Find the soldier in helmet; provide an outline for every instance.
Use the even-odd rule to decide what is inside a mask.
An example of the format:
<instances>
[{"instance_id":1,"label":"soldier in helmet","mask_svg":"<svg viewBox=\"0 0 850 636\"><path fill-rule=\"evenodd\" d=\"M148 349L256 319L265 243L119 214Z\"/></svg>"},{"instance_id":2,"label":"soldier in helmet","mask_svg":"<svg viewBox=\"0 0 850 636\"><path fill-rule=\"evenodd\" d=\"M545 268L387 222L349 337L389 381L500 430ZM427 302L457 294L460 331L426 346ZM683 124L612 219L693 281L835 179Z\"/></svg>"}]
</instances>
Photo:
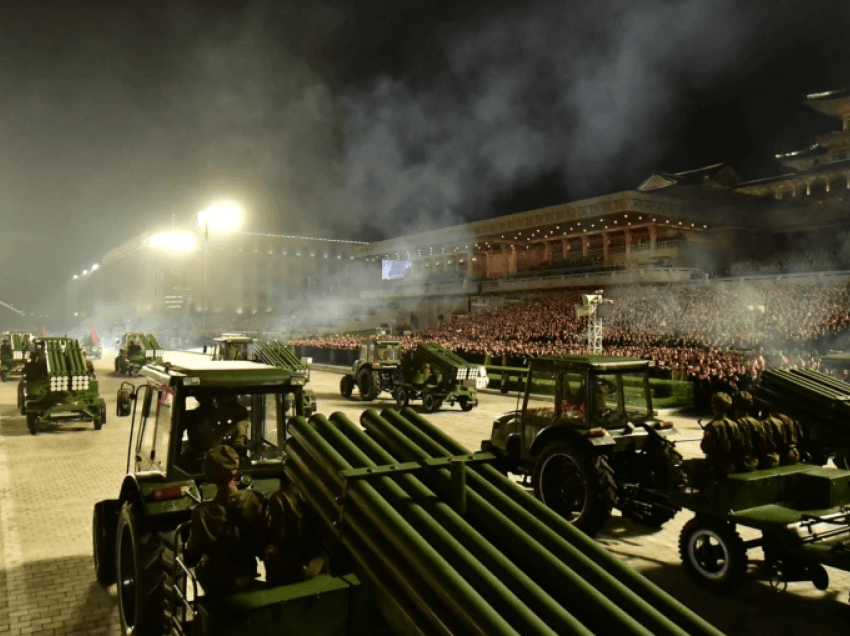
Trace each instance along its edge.
<instances>
[{"instance_id":1,"label":"soldier in helmet","mask_svg":"<svg viewBox=\"0 0 850 636\"><path fill-rule=\"evenodd\" d=\"M262 494L252 490L237 490L236 482L239 457L231 447L221 445L210 449L204 458L203 467L205 478L216 486L216 494L212 500L202 502L193 509L189 536L185 552L187 564L196 564L196 575L207 596L223 595L248 589L257 577L257 558L263 556L266 545L266 501Z\"/></svg>"},{"instance_id":2,"label":"soldier in helmet","mask_svg":"<svg viewBox=\"0 0 850 636\"><path fill-rule=\"evenodd\" d=\"M733 439L738 437L737 424L727 417L727 413L732 405L732 398L726 393L718 392L711 396L711 404L713 419L703 428L703 437L700 447L705 454L705 458L690 459L682 463L685 471L691 478L692 485L703 475L725 476L732 472L734 467L732 451L733 447Z\"/></svg>"},{"instance_id":3,"label":"soldier in helmet","mask_svg":"<svg viewBox=\"0 0 850 636\"><path fill-rule=\"evenodd\" d=\"M142 347L133 339L131 339L128 344L127 353L127 358L132 359L139 356L142 352Z\"/></svg>"},{"instance_id":4,"label":"soldier in helmet","mask_svg":"<svg viewBox=\"0 0 850 636\"><path fill-rule=\"evenodd\" d=\"M732 397L733 411L732 419L737 424L738 436L733 439L733 459L735 472L752 472L759 466L759 456L764 453L763 427L759 421L747 415L753 404L752 394L743 390Z\"/></svg>"},{"instance_id":5,"label":"soldier in helmet","mask_svg":"<svg viewBox=\"0 0 850 636\"><path fill-rule=\"evenodd\" d=\"M268 501L269 539L265 554L266 580L270 585L285 585L309 579L317 575L326 569L327 557L319 529L319 520L306 504L300 492L291 485L270 495Z\"/></svg>"}]
</instances>

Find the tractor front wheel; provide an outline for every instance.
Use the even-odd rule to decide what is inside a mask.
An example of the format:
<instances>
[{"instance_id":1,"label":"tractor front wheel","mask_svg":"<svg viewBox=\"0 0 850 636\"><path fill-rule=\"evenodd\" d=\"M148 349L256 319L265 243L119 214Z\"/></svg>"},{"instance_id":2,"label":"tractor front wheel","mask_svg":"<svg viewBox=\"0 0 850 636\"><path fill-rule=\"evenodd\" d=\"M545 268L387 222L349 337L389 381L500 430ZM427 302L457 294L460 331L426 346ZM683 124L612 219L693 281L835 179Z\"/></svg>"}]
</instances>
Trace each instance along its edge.
<instances>
[{"instance_id":1,"label":"tractor front wheel","mask_svg":"<svg viewBox=\"0 0 850 636\"><path fill-rule=\"evenodd\" d=\"M97 581L104 586L110 585L116 582L115 533L115 514L110 515L109 503L117 504L118 502L110 502L102 501L95 504L93 513L92 530L94 565Z\"/></svg>"},{"instance_id":2,"label":"tractor front wheel","mask_svg":"<svg viewBox=\"0 0 850 636\"><path fill-rule=\"evenodd\" d=\"M342 396L346 398L350 398L352 394L353 388L353 379L347 375L343 375L340 381L340 392Z\"/></svg>"},{"instance_id":3,"label":"tractor front wheel","mask_svg":"<svg viewBox=\"0 0 850 636\"><path fill-rule=\"evenodd\" d=\"M605 456L600 454L591 446L563 440L551 443L539 455L535 464L532 479L535 494L542 502L590 536L594 536L609 517L616 501L617 486L613 476L613 472Z\"/></svg>"},{"instance_id":4,"label":"tractor front wheel","mask_svg":"<svg viewBox=\"0 0 850 636\"><path fill-rule=\"evenodd\" d=\"M732 524L696 516L685 524L680 535L679 544L680 557L688 574L700 584L708 588L720 591L728 590L741 583L746 573L747 563L746 546Z\"/></svg>"}]
</instances>

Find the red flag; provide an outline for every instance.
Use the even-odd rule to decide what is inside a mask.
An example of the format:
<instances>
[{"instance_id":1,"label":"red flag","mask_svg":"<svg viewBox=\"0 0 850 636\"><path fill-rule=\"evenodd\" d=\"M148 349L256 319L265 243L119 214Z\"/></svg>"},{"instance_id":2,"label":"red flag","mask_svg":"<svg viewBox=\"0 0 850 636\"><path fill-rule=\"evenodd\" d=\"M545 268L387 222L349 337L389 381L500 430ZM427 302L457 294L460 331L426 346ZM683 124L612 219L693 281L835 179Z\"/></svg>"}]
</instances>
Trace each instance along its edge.
<instances>
[{"instance_id":1,"label":"red flag","mask_svg":"<svg viewBox=\"0 0 850 636\"><path fill-rule=\"evenodd\" d=\"M91 335L93 344L97 345L98 341L98 335L96 330L93 326L92 328Z\"/></svg>"}]
</instances>

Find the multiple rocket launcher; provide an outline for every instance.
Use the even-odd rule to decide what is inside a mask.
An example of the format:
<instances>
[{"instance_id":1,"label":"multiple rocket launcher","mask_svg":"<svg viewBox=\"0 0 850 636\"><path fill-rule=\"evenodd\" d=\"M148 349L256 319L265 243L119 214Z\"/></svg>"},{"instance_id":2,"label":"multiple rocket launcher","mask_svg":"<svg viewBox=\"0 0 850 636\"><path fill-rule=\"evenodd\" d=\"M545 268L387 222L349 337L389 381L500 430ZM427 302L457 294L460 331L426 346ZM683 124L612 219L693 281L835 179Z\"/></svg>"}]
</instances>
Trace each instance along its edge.
<instances>
[{"instance_id":1,"label":"multiple rocket launcher","mask_svg":"<svg viewBox=\"0 0 850 636\"><path fill-rule=\"evenodd\" d=\"M43 342L46 366L51 391L88 391L91 378L91 374L86 364L78 341L66 338L40 338L35 342Z\"/></svg>"}]
</instances>

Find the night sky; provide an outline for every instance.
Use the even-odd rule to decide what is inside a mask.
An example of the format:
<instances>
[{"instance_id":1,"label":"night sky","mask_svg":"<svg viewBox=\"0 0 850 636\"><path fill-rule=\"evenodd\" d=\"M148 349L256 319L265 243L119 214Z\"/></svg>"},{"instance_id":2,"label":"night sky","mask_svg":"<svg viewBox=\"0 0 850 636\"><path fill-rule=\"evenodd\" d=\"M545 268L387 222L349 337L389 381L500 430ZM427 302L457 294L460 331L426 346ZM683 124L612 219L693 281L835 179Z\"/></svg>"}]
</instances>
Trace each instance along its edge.
<instances>
[{"instance_id":1,"label":"night sky","mask_svg":"<svg viewBox=\"0 0 850 636\"><path fill-rule=\"evenodd\" d=\"M371 240L633 188L654 170L680 171L726 160L747 180L781 172L772 155L804 147L841 124L800 104L807 93L850 86L849 4L840 2L688 0L682 2L400 1L296 2L51 2L4 2L0 19L0 299L23 307L52 292L124 239L170 226L191 227L196 212L221 198L241 201L249 216L249 229L335 238Z\"/></svg>"}]
</instances>

